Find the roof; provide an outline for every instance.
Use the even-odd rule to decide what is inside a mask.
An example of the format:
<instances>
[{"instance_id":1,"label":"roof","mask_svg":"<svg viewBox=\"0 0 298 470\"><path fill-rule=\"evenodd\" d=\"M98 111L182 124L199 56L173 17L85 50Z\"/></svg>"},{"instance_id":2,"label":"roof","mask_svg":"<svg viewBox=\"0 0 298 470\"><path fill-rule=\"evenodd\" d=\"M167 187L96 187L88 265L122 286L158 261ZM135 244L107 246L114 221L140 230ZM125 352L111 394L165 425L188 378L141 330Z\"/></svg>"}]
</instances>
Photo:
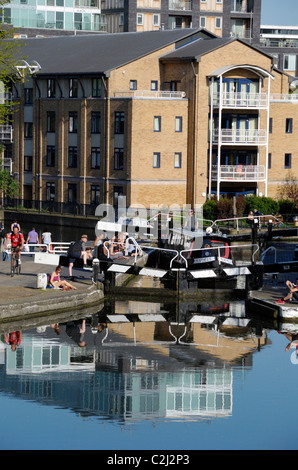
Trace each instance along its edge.
<instances>
[{"instance_id":1,"label":"roof","mask_svg":"<svg viewBox=\"0 0 298 470\"><path fill-rule=\"evenodd\" d=\"M215 70L209 74L209 77L214 77L218 78L228 72L235 69L242 68L249 70L255 73L261 77L263 78L268 77L272 77L270 78L274 79L274 76L266 70L264 68L257 66L249 64L240 64L236 65L229 65L221 67Z\"/></svg>"},{"instance_id":2,"label":"roof","mask_svg":"<svg viewBox=\"0 0 298 470\"><path fill-rule=\"evenodd\" d=\"M127 33L121 33L90 35L81 35L22 39L25 45L21 49L20 53L25 57L28 63L35 61L39 63L41 67L39 74L76 74L95 73L99 74L103 73L107 74L111 70L117 68L192 35L201 30L197 29L176 29L172 30L167 30Z\"/></svg>"}]
</instances>

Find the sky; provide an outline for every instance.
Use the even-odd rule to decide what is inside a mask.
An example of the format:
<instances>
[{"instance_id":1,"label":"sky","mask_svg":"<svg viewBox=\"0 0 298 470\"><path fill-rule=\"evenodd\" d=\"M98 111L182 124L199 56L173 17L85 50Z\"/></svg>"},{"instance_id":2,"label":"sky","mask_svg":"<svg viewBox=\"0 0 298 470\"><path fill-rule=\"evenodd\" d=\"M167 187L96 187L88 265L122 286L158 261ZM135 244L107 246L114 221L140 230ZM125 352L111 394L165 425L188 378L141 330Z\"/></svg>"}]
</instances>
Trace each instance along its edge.
<instances>
[{"instance_id":1,"label":"sky","mask_svg":"<svg viewBox=\"0 0 298 470\"><path fill-rule=\"evenodd\" d=\"M298 0L283 0L282 2L279 0L262 0L262 9L261 24L268 25L277 25L298 26Z\"/></svg>"}]
</instances>

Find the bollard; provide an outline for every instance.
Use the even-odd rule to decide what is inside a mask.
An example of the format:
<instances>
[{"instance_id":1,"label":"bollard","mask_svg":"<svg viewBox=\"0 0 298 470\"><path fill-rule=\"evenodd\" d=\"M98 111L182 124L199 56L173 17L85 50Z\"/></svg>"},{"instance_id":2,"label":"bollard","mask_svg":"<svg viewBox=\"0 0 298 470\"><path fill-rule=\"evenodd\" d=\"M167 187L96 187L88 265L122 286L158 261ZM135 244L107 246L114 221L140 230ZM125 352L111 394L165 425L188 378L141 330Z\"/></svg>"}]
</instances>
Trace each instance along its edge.
<instances>
[{"instance_id":1,"label":"bollard","mask_svg":"<svg viewBox=\"0 0 298 470\"><path fill-rule=\"evenodd\" d=\"M268 223L268 240L271 240L272 238L272 220L270 219Z\"/></svg>"},{"instance_id":2,"label":"bollard","mask_svg":"<svg viewBox=\"0 0 298 470\"><path fill-rule=\"evenodd\" d=\"M98 287L99 269L99 260L98 258L94 258L92 263L93 273L93 281L96 285Z\"/></svg>"}]
</instances>

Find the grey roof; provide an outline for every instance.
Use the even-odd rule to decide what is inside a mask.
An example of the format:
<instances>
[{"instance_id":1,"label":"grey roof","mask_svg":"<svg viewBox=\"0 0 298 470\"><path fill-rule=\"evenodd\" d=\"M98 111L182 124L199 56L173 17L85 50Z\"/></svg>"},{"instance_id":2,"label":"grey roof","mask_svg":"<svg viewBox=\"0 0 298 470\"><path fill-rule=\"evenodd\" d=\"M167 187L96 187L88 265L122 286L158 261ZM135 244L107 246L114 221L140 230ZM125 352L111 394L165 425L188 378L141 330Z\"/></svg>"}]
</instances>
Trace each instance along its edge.
<instances>
[{"instance_id":1,"label":"grey roof","mask_svg":"<svg viewBox=\"0 0 298 470\"><path fill-rule=\"evenodd\" d=\"M196 41L188 44L169 53L162 56L162 59L169 60L189 60L194 59L199 60L200 56L204 55L210 52L228 44L235 41L238 41L266 56L272 58L272 56L263 50L244 41L239 38L227 37L216 37L218 38L213 38Z\"/></svg>"},{"instance_id":2,"label":"grey roof","mask_svg":"<svg viewBox=\"0 0 298 470\"><path fill-rule=\"evenodd\" d=\"M40 74L73 74L96 73L107 73L111 70L119 67L191 35L201 30L195 29L175 29L173 30L165 30L136 33L127 33L67 36L21 39L26 44L21 49L20 53L24 56L27 62L36 61L40 64L41 68ZM200 40L198 42L205 42Z\"/></svg>"}]
</instances>

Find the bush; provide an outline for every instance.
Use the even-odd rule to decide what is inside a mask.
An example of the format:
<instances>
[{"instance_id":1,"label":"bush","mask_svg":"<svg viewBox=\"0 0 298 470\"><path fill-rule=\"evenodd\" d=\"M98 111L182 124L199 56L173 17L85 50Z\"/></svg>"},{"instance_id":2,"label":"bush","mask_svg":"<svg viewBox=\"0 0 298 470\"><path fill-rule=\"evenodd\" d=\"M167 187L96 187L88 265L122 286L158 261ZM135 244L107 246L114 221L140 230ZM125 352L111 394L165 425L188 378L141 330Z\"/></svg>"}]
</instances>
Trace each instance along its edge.
<instances>
[{"instance_id":1,"label":"bush","mask_svg":"<svg viewBox=\"0 0 298 470\"><path fill-rule=\"evenodd\" d=\"M278 201L279 207L279 213L283 215L289 214L291 215L296 213L295 204L294 202L288 199L282 199Z\"/></svg>"},{"instance_id":2,"label":"bush","mask_svg":"<svg viewBox=\"0 0 298 470\"><path fill-rule=\"evenodd\" d=\"M271 198L267 197L249 196L251 197L246 198L246 207L245 211L247 214L255 209L256 209L265 215L273 214L277 214L279 211L279 206L278 202Z\"/></svg>"},{"instance_id":3,"label":"bush","mask_svg":"<svg viewBox=\"0 0 298 470\"><path fill-rule=\"evenodd\" d=\"M209 200L207 200L203 206L203 217L206 219L211 220L215 220L217 217L217 204L215 200L213 199Z\"/></svg>"}]
</instances>

